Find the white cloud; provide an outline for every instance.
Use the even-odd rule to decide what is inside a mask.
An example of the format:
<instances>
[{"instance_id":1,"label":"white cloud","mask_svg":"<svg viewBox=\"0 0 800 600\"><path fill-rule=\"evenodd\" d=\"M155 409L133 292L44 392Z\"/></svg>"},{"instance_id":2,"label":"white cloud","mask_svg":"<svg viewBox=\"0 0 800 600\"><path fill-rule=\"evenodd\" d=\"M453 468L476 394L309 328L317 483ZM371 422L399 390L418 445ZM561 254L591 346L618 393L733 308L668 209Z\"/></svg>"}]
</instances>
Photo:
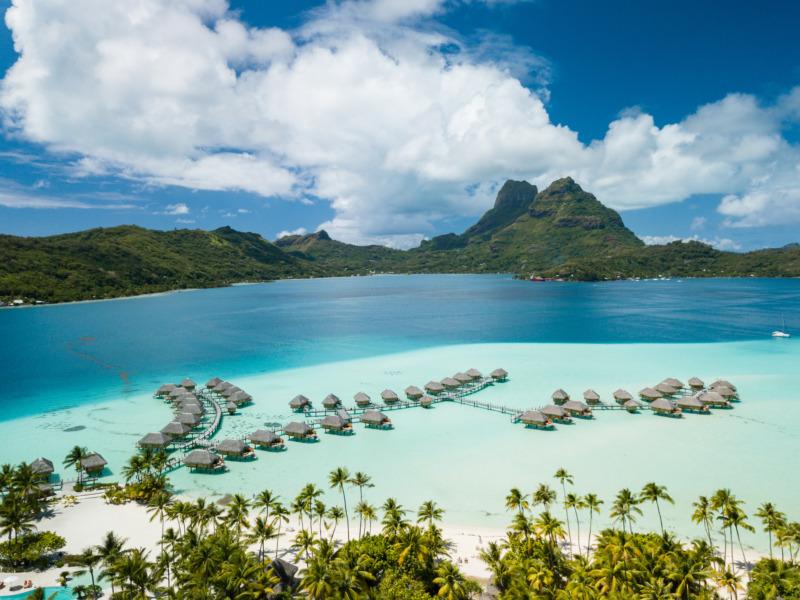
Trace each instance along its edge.
<instances>
[{"instance_id":1,"label":"white cloud","mask_svg":"<svg viewBox=\"0 0 800 600\"><path fill-rule=\"evenodd\" d=\"M290 231L286 230L281 231L277 234L276 239L278 239L289 236L296 235L305 235L308 233L307 229L303 227L298 228Z\"/></svg>"},{"instance_id":2,"label":"white cloud","mask_svg":"<svg viewBox=\"0 0 800 600\"><path fill-rule=\"evenodd\" d=\"M8 192L0 190L0 205L7 208L26 209L70 209L99 210L113 210L134 209L139 207L129 204L95 204L73 199L32 195L21 193Z\"/></svg>"},{"instance_id":3,"label":"white cloud","mask_svg":"<svg viewBox=\"0 0 800 600\"><path fill-rule=\"evenodd\" d=\"M190 210L188 206L184 203L178 203L174 204L170 204L165 207L164 214L171 215L185 215L189 214Z\"/></svg>"},{"instance_id":4,"label":"white cloud","mask_svg":"<svg viewBox=\"0 0 800 600\"><path fill-rule=\"evenodd\" d=\"M696 241L713 247L719 250L732 251L741 250L741 245L730 238L724 238L716 237L712 239L704 238L697 235L682 238L677 236L669 235L665 236L641 236L641 239L648 245L663 245L679 241L686 242Z\"/></svg>"},{"instance_id":5,"label":"white cloud","mask_svg":"<svg viewBox=\"0 0 800 600\"><path fill-rule=\"evenodd\" d=\"M707 222L707 218L702 216L697 216L692 219L690 226L691 230L700 230L704 228Z\"/></svg>"},{"instance_id":6,"label":"white cloud","mask_svg":"<svg viewBox=\"0 0 800 600\"><path fill-rule=\"evenodd\" d=\"M432 19L454 3L443 0L353 0L327 3L295 31L249 27L221 0L147 0L108 2L101 0L15 0L5 15L20 56L1 84L0 109L10 130L26 139L75 156L74 172L85 177L116 175L155 184L207 190L235 190L307 201L312 198L331 203L335 217L321 225L340 240L408 246L431 234L437 221L480 213L491 205L493 193L505 178L527 178L540 185L569 174L611 207L624 210L680 201L694 194L726 194L719 208L730 226L741 227L800 220L799 149L782 135L783 126L800 118L800 91L793 90L767 107L748 95L734 94L702 107L679 122L658 126L646 112L626 111L613 121L604 137L586 146L570 128L551 122L546 106L547 65L529 53L491 36L467 43ZM531 69L534 92L519 80Z\"/></svg>"}]
</instances>

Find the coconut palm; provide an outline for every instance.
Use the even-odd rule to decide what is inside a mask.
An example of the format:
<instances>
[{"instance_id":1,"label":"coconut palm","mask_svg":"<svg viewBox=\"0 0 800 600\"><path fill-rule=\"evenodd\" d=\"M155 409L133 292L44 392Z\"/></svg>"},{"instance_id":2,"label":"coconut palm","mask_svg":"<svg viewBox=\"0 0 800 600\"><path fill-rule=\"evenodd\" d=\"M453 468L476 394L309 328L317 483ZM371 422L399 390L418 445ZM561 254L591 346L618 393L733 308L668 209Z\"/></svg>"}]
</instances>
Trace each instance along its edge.
<instances>
[{"instance_id":1,"label":"coconut palm","mask_svg":"<svg viewBox=\"0 0 800 600\"><path fill-rule=\"evenodd\" d=\"M311 549L313 548L316 542L316 539L313 533L306 530L300 530L295 537L292 546L297 551L296 558L304 557L307 562L309 558Z\"/></svg>"},{"instance_id":2,"label":"coconut palm","mask_svg":"<svg viewBox=\"0 0 800 600\"><path fill-rule=\"evenodd\" d=\"M275 554L275 558L278 558L279 547L281 534L282 525L289 522L289 512L280 501L275 501L272 506L273 522L277 524L277 530L275 538L276 539Z\"/></svg>"},{"instance_id":3,"label":"coconut palm","mask_svg":"<svg viewBox=\"0 0 800 600\"><path fill-rule=\"evenodd\" d=\"M34 530L34 516L31 511L30 503L24 498L17 494L11 494L6 497L0 505L0 535L7 535L9 540L15 539L20 535Z\"/></svg>"},{"instance_id":4,"label":"coconut palm","mask_svg":"<svg viewBox=\"0 0 800 600\"><path fill-rule=\"evenodd\" d=\"M696 502L692 504L694 510L691 516L691 521L697 524L702 524L706 532L709 544L713 545L711 534L711 528L713 520L713 510L707 497L701 495Z\"/></svg>"},{"instance_id":5,"label":"coconut palm","mask_svg":"<svg viewBox=\"0 0 800 600\"><path fill-rule=\"evenodd\" d=\"M723 588L734 600L738 600L738 591L743 589L741 577L737 574L730 570L724 569L726 570L717 570L714 574L714 580L718 587Z\"/></svg>"},{"instance_id":6,"label":"coconut palm","mask_svg":"<svg viewBox=\"0 0 800 600\"><path fill-rule=\"evenodd\" d=\"M329 520L333 521L333 525L330 536L330 540L334 540L335 533L339 522L345 517L344 512L341 507L335 506L329 508L326 515Z\"/></svg>"},{"instance_id":7,"label":"coconut palm","mask_svg":"<svg viewBox=\"0 0 800 600\"><path fill-rule=\"evenodd\" d=\"M592 534L593 516L595 513L599 514L601 505L604 503L603 500L599 499L597 495L593 493L589 493L584 496L584 506L589 512L589 526L587 548L587 559L589 558L589 554L592 544Z\"/></svg>"},{"instance_id":8,"label":"coconut palm","mask_svg":"<svg viewBox=\"0 0 800 600\"><path fill-rule=\"evenodd\" d=\"M80 484L82 480L82 472L81 461L85 459L89 455L88 448L75 445L66 456L62 464L67 468L74 467L78 473L78 483Z\"/></svg>"},{"instance_id":9,"label":"coconut palm","mask_svg":"<svg viewBox=\"0 0 800 600\"><path fill-rule=\"evenodd\" d=\"M343 467L338 467L329 473L329 484L331 488L336 488L338 487L342 495L343 501L347 534L348 543L350 539L349 518L347 507L347 500L344 486L350 483L350 475L348 470Z\"/></svg>"},{"instance_id":10,"label":"coconut palm","mask_svg":"<svg viewBox=\"0 0 800 600\"><path fill-rule=\"evenodd\" d=\"M610 515L614 523L621 522L623 531L624 531L627 522L629 532L632 533L632 525L636 519L636 515L642 515L642 511L638 506L639 500L628 488L624 488L617 495L611 509Z\"/></svg>"},{"instance_id":11,"label":"coconut palm","mask_svg":"<svg viewBox=\"0 0 800 600\"><path fill-rule=\"evenodd\" d=\"M437 597L447 600L462 600L468 597L469 591L469 587L463 575L455 564L449 561L444 561L436 568L436 576L432 581L438 588Z\"/></svg>"},{"instance_id":12,"label":"coconut palm","mask_svg":"<svg viewBox=\"0 0 800 600\"><path fill-rule=\"evenodd\" d=\"M264 489L257 494L254 499L252 504L259 512L265 516L265 520L269 521L269 514L275 503L279 500L279 496L268 489Z\"/></svg>"},{"instance_id":13,"label":"coconut palm","mask_svg":"<svg viewBox=\"0 0 800 600\"><path fill-rule=\"evenodd\" d=\"M568 493L565 498L565 504L568 509L572 509L576 520L576 530L578 550L578 554L580 555L580 523L578 510L584 508L584 502L583 498L573 493Z\"/></svg>"},{"instance_id":14,"label":"coconut palm","mask_svg":"<svg viewBox=\"0 0 800 600\"><path fill-rule=\"evenodd\" d=\"M763 526L763 530L768 533L769 541L769 548L770 558L773 558L773 534L786 524L786 518L785 514L777 510L774 504L770 502L766 502L761 505L754 515L761 520Z\"/></svg>"},{"instance_id":15,"label":"coconut palm","mask_svg":"<svg viewBox=\"0 0 800 600\"><path fill-rule=\"evenodd\" d=\"M669 495L665 486L661 486L653 482L651 482L644 485L639 497L641 501L648 501L655 504L657 509L662 536L664 534L664 530L662 516L659 501L664 501L674 505L674 502L670 495Z\"/></svg>"},{"instance_id":16,"label":"coconut palm","mask_svg":"<svg viewBox=\"0 0 800 600\"><path fill-rule=\"evenodd\" d=\"M97 596L95 580L95 568L103 561L103 557L97 553L95 548L90 547L83 550L75 559L75 563L86 568L76 573L81 575L89 572L91 583L91 596L96 600Z\"/></svg>"},{"instance_id":17,"label":"coconut palm","mask_svg":"<svg viewBox=\"0 0 800 600\"><path fill-rule=\"evenodd\" d=\"M566 518L567 532L568 532L570 547L572 546L572 540L570 524L569 513L566 503L566 483L573 484L573 478L571 474L563 468L559 468L554 475L555 479L559 480L562 487L562 501Z\"/></svg>"},{"instance_id":18,"label":"coconut palm","mask_svg":"<svg viewBox=\"0 0 800 600\"><path fill-rule=\"evenodd\" d=\"M532 494L532 504L535 506L541 505L545 510L549 510L551 505L556 502L557 496L555 491L542 482Z\"/></svg>"},{"instance_id":19,"label":"coconut palm","mask_svg":"<svg viewBox=\"0 0 800 600\"><path fill-rule=\"evenodd\" d=\"M527 499L527 495L523 494L518 488L512 488L506 497L505 502L506 509L512 511L517 511L518 513L522 513L530 507Z\"/></svg>"},{"instance_id":20,"label":"coconut palm","mask_svg":"<svg viewBox=\"0 0 800 600\"><path fill-rule=\"evenodd\" d=\"M266 517L258 516L254 522L250 533L246 539L251 543L259 543L259 561L263 563L265 560L265 546L268 541L277 537L273 523L267 521Z\"/></svg>"},{"instance_id":21,"label":"coconut palm","mask_svg":"<svg viewBox=\"0 0 800 600\"><path fill-rule=\"evenodd\" d=\"M441 521L443 516L444 512L433 500L427 500L420 507L417 514L417 523L426 523L429 528L433 527L435 522Z\"/></svg>"},{"instance_id":22,"label":"coconut palm","mask_svg":"<svg viewBox=\"0 0 800 600\"><path fill-rule=\"evenodd\" d=\"M365 502L361 502L358 509L361 520L365 523L365 528L364 532L371 534L371 528L372 524L377 518L377 513L375 507Z\"/></svg>"}]
</instances>

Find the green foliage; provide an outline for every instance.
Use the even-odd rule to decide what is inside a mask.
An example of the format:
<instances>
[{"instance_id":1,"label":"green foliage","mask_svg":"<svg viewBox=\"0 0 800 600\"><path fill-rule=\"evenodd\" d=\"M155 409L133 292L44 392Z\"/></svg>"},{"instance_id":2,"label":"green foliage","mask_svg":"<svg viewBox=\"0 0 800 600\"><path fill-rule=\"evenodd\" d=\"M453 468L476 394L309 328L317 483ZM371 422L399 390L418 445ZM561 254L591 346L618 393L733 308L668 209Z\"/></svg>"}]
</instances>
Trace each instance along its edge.
<instances>
[{"instance_id":1,"label":"green foliage","mask_svg":"<svg viewBox=\"0 0 800 600\"><path fill-rule=\"evenodd\" d=\"M429 600L433 597L426 592L424 585L406 574L390 571L385 575L376 589L376 597L382 600Z\"/></svg>"},{"instance_id":2,"label":"green foliage","mask_svg":"<svg viewBox=\"0 0 800 600\"><path fill-rule=\"evenodd\" d=\"M66 544L66 539L52 532L44 531L20 535L15 538L0 543L0 565L16 568L29 568L34 567L41 568L45 566L54 553L62 549Z\"/></svg>"},{"instance_id":3,"label":"green foliage","mask_svg":"<svg viewBox=\"0 0 800 600\"><path fill-rule=\"evenodd\" d=\"M800 565L773 559L762 559L755 566L751 574L746 597L750 600L770 600L780 598L788 599L793 598L800 598Z\"/></svg>"}]
</instances>

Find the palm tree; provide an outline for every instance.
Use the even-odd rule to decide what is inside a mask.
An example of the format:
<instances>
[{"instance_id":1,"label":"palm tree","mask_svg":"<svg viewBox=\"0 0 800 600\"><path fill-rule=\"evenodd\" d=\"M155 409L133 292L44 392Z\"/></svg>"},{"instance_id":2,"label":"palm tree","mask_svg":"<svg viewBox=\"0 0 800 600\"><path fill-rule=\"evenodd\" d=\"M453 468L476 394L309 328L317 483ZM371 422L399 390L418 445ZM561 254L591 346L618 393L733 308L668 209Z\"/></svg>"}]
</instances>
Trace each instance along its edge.
<instances>
[{"instance_id":1,"label":"palm tree","mask_svg":"<svg viewBox=\"0 0 800 600\"><path fill-rule=\"evenodd\" d=\"M332 506L327 512L327 518L333 521L333 527L331 531L330 539L333 540L339 521L345 516L342 508L337 506Z\"/></svg>"},{"instance_id":2,"label":"palm tree","mask_svg":"<svg viewBox=\"0 0 800 600\"><path fill-rule=\"evenodd\" d=\"M112 568L122 553L125 544L127 540L118 536L112 531L108 531L99 545L95 546L96 553L101 559L104 567L104 571L100 573L98 580L110 579L112 587L112 597L115 591L114 588L114 580L112 576Z\"/></svg>"},{"instance_id":3,"label":"palm tree","mask_svg":"<svg viewBox=\"0 0 800 600\"><path fill-rule=\"evenodd\" d=\"M172 501L171 494L165 491L157 493L151 497L147 511L151 513L150 521L152 522L156 517L160 520L161 526L161 535L163 538L164 532L164 523L167 512Z\"/></svg>"},{"instance_id":4,"label":"palm tree","mask_svg":"<svg viewBox=\"0 0 800 600\"><path fill-rule=\"evenodd\" d=\"M320 559L316 559L309 562L304 570L301 584L301 588L307 593L309 598L313 600L321 600L333 597L333 588L334 574L329 561Z\"/></svg>"},{"instance_id":5,"label":"palm tree","mask_svg":"<svg viewBox=\"0 0 800 600\"><path fill-rule=\"evenodd\" d=\"M468 588L466 580L456 565L449 561L444 561L436 568L436 577L433 579L433 583L438 586L437 596L449 600L462 600L467 598Z\"/></svg>"},{"instance_id":6,"label":"palm tree","mask_svg":"<svg viewBox=\"0 0 800 600\"><path fill-rule=\"evenodd\" d=\"M7 535L10 541L13 535L14 540L19 534L29 532L35 530L33 514L30 509L30 504L23 498L18 495L14 494L6 497L0 506L0 535Z\"/></svg>"},{"instance_id":7,"label":"palm tree","mask_svg":"<svg viewBox=\"0 0 800 600\"><path fill-rule=\"evenodd\" d=\"M275 528L273 524L267 521L266 517L257 516L253 525L251 534L247 537L250 543L259 543L259 561L263 563L265 560L265 544L270 540L276 537Z\"/></svg>"},{"instance_id":8,"label":"palm tree","mask_svg":"<svg viewBox=\"0 0 800 600\"><path fill-rule=\"evenodd\" d=\"M63 462L63 465L68 468L73 467L78 471L78 483L80 484L82 480L82 472L81 461L85 459L89 454L87 448L76 445L69 452L66 456Z\"/></svg>"},{"instance_id":9,"label":"palm tree","mask_svg":"<svg viewBox=\"0 0 800 600\"><path fill-rule=\"evenodd\" d=\"M714 573L714 580L718 587L725 589L734 600L738 600L738 592L741 588L742 590L741 577L730 570L719 570Z\"/></svg>"},{"instance_id":10,"label":"palm tree","mask_svg":"<svg viewBox=\"0 0 800 600\"><path fill-rule=\"evenodd\" d=\"M640 494L640 500L655 503L657 509L662 537L664 534L664 530L662 516L659 501L662 500L671 504L675 503L669 494L665 486L661 486L653 482L651 482L644 485Z\"/></svg>"},{"instance_id":11,"label":"palm tree","mask_svg":"<svg viewBox=\"0 0 800 600\"><path fill-rule=\"evenodd\" d=\"M295 537L293 544L293 547L297 549L297 553L296 557L299 559L303 554L307 563L309 558L311 549L315 546L316 540L313 533L306 530L300 530Z\"/></svg>"},{"instance_id":12,"label":"palm tree","mask_svg":"<svg viewBox=\"0 0 800 600\"><path fill-rule=\"evenodd\" d=\"M707 535L709 544L713 546L713 542L711 536L711 528L713 516L713 511L710 503L707 497L701 495L696 502L692 504L694 510L691 517L692 522L703 525Z\"/></svg>"},{"instance_id":13,"label":"palm tree","mask_svg":"<svg viewBox=\"0 0 800 600\"><path fill-rule=\"evenodd\" d=\"M420 507L417 514L417 523L426 523L430 529L433 527L435 522L441 521L443 516L444 512L433 500L424 501Z\"/></svg>"},{"instance_id":14,"label":"palm tree","mask_svg":"<svg viewBox=\"0 0 800 600\"><path fill-rule=\"evenodd\" d=\"M563 468L559 468L553 476L561 483L563 496L562 497L566 519L567 529L569 537L570 549L572 545L572 541L568 508L566 505L566 489L565 487L566 483L573 484L573 476Z\"/></svg>"},{"instance_id":15,"label":"palm tree","mask_svg":"<svg viewBox=\"0 0 800 600\"><path fill-rule=\"evenodd\" d=\"M229 526L233 526L236 530L237 536L241 536L242 530L249 525L249 514L250 504L249 500L240 494L234 494L227 508L227 512L225 520Z\"/></svg>"},{"instance_id":16,"label":"palm tree","mask_svg":"<svg viewBox=\"0 0 800 600\"><path fill-rule=\"evenodd\" d=\"M627 488L625 488L618 493L612 506L610 514L614 522L621 521L623 531L625 531L625 525L628 524L628 529L632 534L632 525L635 521L635 514L642 515L642 510L638 507L639 499Z\"/></svg>"},{"instance_id":17,"label":"palm tree","mask_svg":"<svg viewBox=\"0 0 800 600\"><path fill-rule=\"evenodd\" d=\"M329 484L331 488L339 488L343 498L344 511L345 515L345 520L347 528L347 541L349 542L350 538L349 523L349 517L347 507L346 495L344 486L350 482L350 475L348 470L343 467L338 467L329 474Z\"/></svg>"},{"instance_id":18,"label":"palm tree","mask_svg":"<svg viewBox=\"0 0 800 600\"><path fill-rule=\"evenodd\" d=\"M578 555L580 555L580 523L578 510L584 508L584 501L582 497L572 493L568 493L565 498L565 504L568 509L572 508L576 521L576 530L578 550Z\"/></svg>"},{"instance_id":19,"label":"palm tree","mask_svg":"<svg viewBox=\"0 0 800 600\"><path fill-rule=\"evenodd\" d=\"M534 522L534 528L541 537L549 540L552 546L555 547L559 539L564 539L565 533L562 522L557 519L548 511L543 511Z\"/></svg>"},{"instance_id":20,"label":"palm tree","mask_svg":"<svg viewBox=\"0 0 800 600\"><path fill-rule=\"evenodd\" d=\"M89 573L91 581L91 591L92 597L96 600L97 596L95 584L95 568L103 561L103 557L96 552L94 548L89 547L83 550L77 557L76 563L81 566L86 567L86 571L79 572L79 574Z\"/></svg>"},{"instance_id":21,"label":"palm tree","mask_svg":"<svg viewBox=\"0 0 800 600\"><path fill-rule=\"evenodd\" d=\"M275 501L272 506L272 508L274 523L277 523L277 533L275 537L276 541L275 554L275 558L278 558L280 540L282 524L289 522L289 512L280 501Z\"/></svg>"},{"instance_id":22,"label":"palm tree","mask_svg":"<svg viewBox=\"0 0 800 600\"><path fill-rule=\"evenodd\" d=\"M556 501L557 497L556 492L546 484L542 483L537 488L532 495L532 503L534 506L538 505L542 505L545 510L549 510L551 505Z\"/></svg>"},{"instance_id":23,"label":"palm tree","mask_svg":"<svg viewBox=\"0 0 800 600\"><path fill-rule=\"evenodd\" d=\"M527 495L523 494L518 488L512 488L506 497L505 502L506 509L522 513L530 507L527 499Z\"/></svg>"},{"instance_id":24,"label":"palm tree","mask_svg":"<svg viewBox=\"0 0 800 600\"><path fill-rule=\"evenodd\" d=\"M773 533L786 525L786 519L785 514L777 510L774 504L767 502L760 506L755 514L756 517L760 519L763 525L764 531L768 533L769 539L769 546L770 558L773 559Z\"/></svg>"},{"instance_id":25,"label":"palm tree","mask_svg":"<svg viewBox=\"0 0 800 600\"><path fill-rule=\"evenodd\" d=\"M264 513L266 521L269 521L269 515L270 511L279 498L279 496L268 489L264 489L255 496L253 503L254 508L258 509L260 513Z\"/></svg>"},{"instance_id":26,"label":"palm tree","mask_svg":"<svg viewBox=\"0 0 800 600\"><path fill-rule=\"evenodd\" d=\"M589 493L584 496L584 506L589 512L589 527L587 547L587 558L588 560L592 542L592 534L593 514L595 513L600 514L600 506L604 503L603 500L599 499L597 495L593 493Z\"/></svg>"},{"instance_id":27,"label":"palm tree","mask_svg":"<svg viewBox=\"0 0 800 600\"><path fill-rule=\"evenodd\" d=\"M313 513L317 516L318 520L319 534L321 540L322 538L322 534L323 520L327 512L327 508L325 504L320 500L316 500L314 504Z\"/></svg>"}]
</instances>

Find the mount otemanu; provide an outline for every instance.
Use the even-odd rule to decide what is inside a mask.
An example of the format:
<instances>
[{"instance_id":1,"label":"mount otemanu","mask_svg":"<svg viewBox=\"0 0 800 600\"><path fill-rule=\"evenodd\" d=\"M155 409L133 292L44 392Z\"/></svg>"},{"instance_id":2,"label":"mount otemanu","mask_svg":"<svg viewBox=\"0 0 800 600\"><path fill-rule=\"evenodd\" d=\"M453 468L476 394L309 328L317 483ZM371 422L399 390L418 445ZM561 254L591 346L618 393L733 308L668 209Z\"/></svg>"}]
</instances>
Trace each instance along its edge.
<instances>
[{"instance_id":1,"label":"mount otemanu","mask_svg":"<svg viewBox=\"0 0 800 600\"><path fill-rule=\"evenodd\" d=\"M213 231L195 230L156 231L134 226L99 228L76 233L35 238L0 235L0 299L55 302L118 297L186 288L224 286L235 282L380 273L515 273L526 278L532 274L575 280L596 280L664 276L699 277L724 276L800 277L800 245L742 253L724 252L698 242L679 242L658 246L646 246L623 222L619 214L605 206L570 178L563 178L541 191L525 181L507 181L498 193L494 206L462 234L445 234L423 242L419 247L404 251L380 246L358 246L335 241L324 231L302 236L286 236L272 243L257 234L240 232L226 226Z\"/></svg>"}]
</instances>

